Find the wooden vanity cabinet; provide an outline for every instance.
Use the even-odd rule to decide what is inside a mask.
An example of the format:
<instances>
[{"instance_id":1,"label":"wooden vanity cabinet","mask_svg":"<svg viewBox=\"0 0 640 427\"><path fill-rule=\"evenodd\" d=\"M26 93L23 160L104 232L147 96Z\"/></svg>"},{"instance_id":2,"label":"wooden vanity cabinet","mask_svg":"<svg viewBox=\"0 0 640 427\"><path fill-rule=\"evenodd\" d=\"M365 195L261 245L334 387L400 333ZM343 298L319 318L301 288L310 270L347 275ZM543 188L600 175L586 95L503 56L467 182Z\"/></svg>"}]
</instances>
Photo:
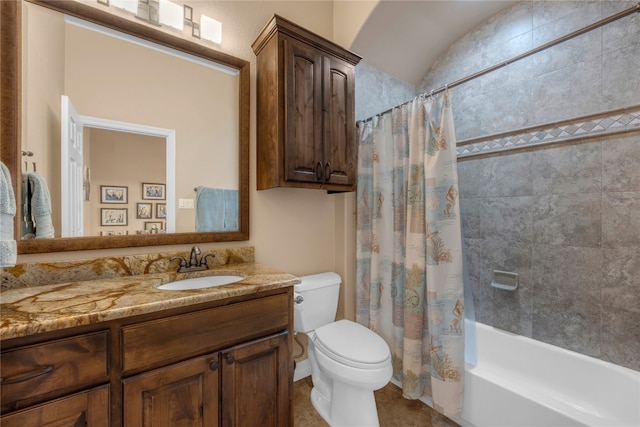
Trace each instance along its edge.
<instances>
[{"instance_id":1,"label":"wooden vanity cabinet","mask_svg":"<svg viewBox=\"0 0 640 427\"><path fill-rule=\"evenodd\" d=\"M2 426L123 426L127 427L214 426L252 426L279 427L292 425L291 395L293 375L293 359L290 353L292 337L292 288L237 298L233 301L221 301L106 322L43 335L44 339L33 336L2 342ZM38 375L13 384L6 384L5 380L21 379L32 374Z\"/></svg>"},{"instance_id":2,"label":"wooden vanity cabinet","mask_svg":"<svg viewBox=\"0 0 640 427\"><path fill-rule=\"evenodd\" d=\"M257 188L261 190L280 186L285 187L318 188L333 191L353 191L355 187L357 156L355 125L355 65L359 62L360 57L321 37L275 14L251 47L257 56Z\"/></svg>"},{"instance_id":3,"label":"wooden vanity cabinet","mask_svg":"<svg viewBox=\"0 0 640 427\"><path fill-rule=\"evenodd\" d=\"M0 425L7 427L62 426L85 427L83 426L104 427L110 426L109 409L109 385L79 393L9 414L0 418Z\"/></svg>"}]
</instances>

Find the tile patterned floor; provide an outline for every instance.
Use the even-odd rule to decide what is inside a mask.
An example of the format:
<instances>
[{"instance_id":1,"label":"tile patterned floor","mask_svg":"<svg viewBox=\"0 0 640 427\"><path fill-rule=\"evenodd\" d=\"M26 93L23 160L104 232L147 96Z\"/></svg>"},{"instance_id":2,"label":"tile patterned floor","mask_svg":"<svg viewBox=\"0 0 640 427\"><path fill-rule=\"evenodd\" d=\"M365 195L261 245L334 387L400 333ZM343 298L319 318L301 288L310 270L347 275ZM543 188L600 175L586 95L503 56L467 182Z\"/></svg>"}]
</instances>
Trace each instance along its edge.
<instances>
[{"instance_id":1,"label":"tile patterned floor","mask_svg":"<svg viewBox=\"0 0 640 427\"><path fill-rule=\"evenodd\" d=\"M375 392L376 400L381 427L459 427L456 423L439 414L420 401L402 399L401 389L392 383ZM294 427L327 427L328 425L313 408L309 398L312 386L311 377L307 377L294 383Z\"/></svg>"}]
</instances>

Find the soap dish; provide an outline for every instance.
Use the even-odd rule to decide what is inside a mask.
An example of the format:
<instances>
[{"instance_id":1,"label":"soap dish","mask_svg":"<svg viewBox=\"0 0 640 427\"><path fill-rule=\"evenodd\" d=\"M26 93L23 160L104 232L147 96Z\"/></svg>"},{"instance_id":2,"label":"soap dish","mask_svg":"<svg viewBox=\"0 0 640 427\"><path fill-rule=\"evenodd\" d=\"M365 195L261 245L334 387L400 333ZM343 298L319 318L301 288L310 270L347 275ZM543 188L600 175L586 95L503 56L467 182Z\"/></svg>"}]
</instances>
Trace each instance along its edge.
<instances>
[{"instance_id":1,"label":"soap dish","mask_svg":"<svg viewBox=\"0 0 640 427\"><path fill-rule=\"evenodd\" d=\"M518 273L502 271L494 270L493 273L493 278L491 284L492 287L504 290L514 291L518 288L519 282L519 277Z\"/></svg>"}]
</instances>

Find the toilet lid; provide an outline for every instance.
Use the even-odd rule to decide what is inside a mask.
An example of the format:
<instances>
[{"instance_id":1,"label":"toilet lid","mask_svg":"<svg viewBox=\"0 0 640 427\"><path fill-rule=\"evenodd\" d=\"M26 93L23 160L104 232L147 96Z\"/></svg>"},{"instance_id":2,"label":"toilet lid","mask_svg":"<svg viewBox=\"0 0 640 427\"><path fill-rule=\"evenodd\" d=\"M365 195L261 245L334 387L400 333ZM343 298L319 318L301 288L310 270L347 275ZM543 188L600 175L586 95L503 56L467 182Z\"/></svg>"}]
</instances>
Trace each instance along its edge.
<instances>
[{"instance_id":1,"label":"toilet lid","mask_svg":"<svg viewBox=\"0 0 640 427\"><path fill-rule=\"evenodd\" d=\"M379 335L365 327L357 323L346 320L341 320L319 328L315 332L315 343L318 348L330 357L350 365L354 362L358 364L374 365L385 362L390 356L390 351L388 345Z\"/></svg>"}]
</instances>

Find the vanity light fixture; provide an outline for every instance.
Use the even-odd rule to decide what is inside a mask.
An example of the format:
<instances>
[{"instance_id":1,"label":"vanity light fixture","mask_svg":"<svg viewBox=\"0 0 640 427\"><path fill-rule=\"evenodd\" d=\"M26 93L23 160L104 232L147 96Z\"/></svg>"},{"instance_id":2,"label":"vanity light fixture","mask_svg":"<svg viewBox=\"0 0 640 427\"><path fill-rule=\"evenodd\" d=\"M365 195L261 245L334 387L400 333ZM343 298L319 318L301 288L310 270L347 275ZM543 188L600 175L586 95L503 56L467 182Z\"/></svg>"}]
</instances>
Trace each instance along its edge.
<instances>
[{"instance_id":1,"label":"vanity light fixture","mask_svg":"<svg viewBox=\"0 0 640 427\"><path fill-rule=\"evenodd\" d=\"M123 9L130 13L137 14L138 12L138 0L108 0L107 4L118 8Z\"/></svg>"},{"instance_id":2,"label":"vanity light fixture","mask_svg":"<svg viewBox=\"0 0 640 427\"><path fill-rule=\"evenodd\" d=\"M221 44L222 38L222 23L212 18L202 15L200 19L200 35L202 39L210 41L217 44Z\"/></svg>"},{"instance_id":3,"label":"vanity light fixture","mask_svg":"<svg viewBox=\"0 0 640 427\"><path fill-rule=\"evenodd\" d=\"M206 40L220 45L222 41L222 22L201 14L199 23L194 20L193 8L187 5L179 5L169 0L97 0L98 3L107 6L113 6L124 10L135 15L137 18L153 24L168 26L179 31L184 31L185 26L191 27L193 37Z\"/></svg>"},{"instance_id":4,"label":"vanity light fixture","mask_svg":"<svg viewBox=\"0 0 640 427\"><path fill-rule=\"evenodd\" d=\"M184 24L188 26L192 27L192 36L200 39L200 28L199 24L193 21L193 8L187 5L184 5Z\"/></svg>"},{"instance_id":5,"label":"vanity light fixture","mask_svg":"<svg viewBox=\"0 0 640 427\"><path fill-rule=\"evenodd\" d=\"M184 24L184 11L183 7L168 0L160 0L159 15L159 20L160 24L168 26L183 32Z\"/></svg>"}]
</instances>

